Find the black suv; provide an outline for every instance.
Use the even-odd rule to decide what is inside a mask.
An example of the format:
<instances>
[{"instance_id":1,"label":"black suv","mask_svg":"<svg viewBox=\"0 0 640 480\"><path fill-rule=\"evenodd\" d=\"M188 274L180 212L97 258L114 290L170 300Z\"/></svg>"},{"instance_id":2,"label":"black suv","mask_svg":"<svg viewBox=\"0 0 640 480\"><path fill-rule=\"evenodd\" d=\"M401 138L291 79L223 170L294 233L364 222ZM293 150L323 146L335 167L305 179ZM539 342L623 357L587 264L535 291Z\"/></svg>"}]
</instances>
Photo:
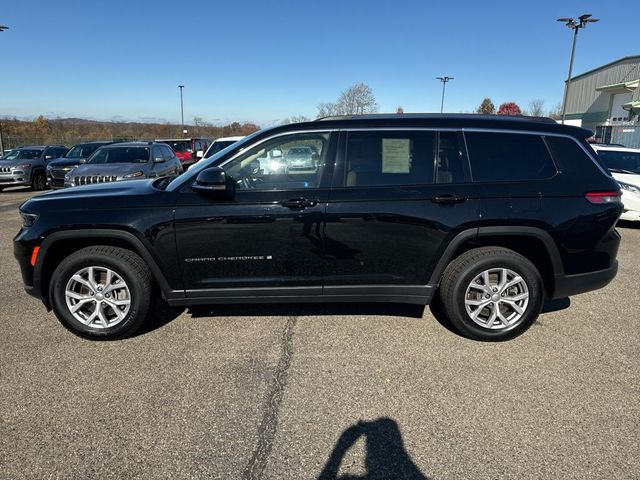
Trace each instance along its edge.
<instances>
[{"instance_id":1,"label":"black suv","mask_svg":"<svg viewBox=\"0 0 640 480\"><path fill-rule=\"evenodd\" d=\"M54 189L63 188L66 175L77 166L86 162L87 158L97 149L102 146L113 143L110 141L94 141L74 145L73 147L60 158L52 161L46 166L47 178L47 183L50 188Z\"/></svg>"},{"instance_id":2,"label":"black suv","mask_svg":"<svg viewBox=\"0 0 640 480\"><path fill-rule=\"evenodd\" d=\"M156 179L78 187L72 195L57 191L30 199L20 207L24 224L13 245L27 291L42 300L74 334L97 339L120 338L131 334L147 319L152 302L161 297L171 305L266 302L404 302L424 305L434 301L463 335L480 340L507 340L525 331L537 318L545 298L561 298L606 286L616 275L620 237L614 227L622 211L620 187L600 163L586 140L592 132L542 119L471 115L415 115L403 114L330 118L258 131L173 179ZM258 159L271 157L274 162L300 147L309 148L318 155L317 168L287 171Z\"/></svg>"}]
</instances>

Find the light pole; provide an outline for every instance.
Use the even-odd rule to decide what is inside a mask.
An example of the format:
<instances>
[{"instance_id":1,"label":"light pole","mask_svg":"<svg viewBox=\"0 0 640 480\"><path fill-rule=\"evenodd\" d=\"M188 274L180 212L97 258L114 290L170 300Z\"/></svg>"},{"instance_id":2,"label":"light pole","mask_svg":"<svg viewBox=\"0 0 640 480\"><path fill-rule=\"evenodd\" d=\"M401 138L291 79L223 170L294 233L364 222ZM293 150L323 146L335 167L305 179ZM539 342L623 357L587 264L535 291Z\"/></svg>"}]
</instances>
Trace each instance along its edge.
<instances>
[{"instance_id":1,"label":"light pole","mask_svg":"<svg viewBox=\"0 0 640 480\"><path fill-rule=\"evenodd\" d=\"M183 91L184 85L179 85L180 93L181 116L181 136L184 137L184 130L185 132L184 123L183 100Z\"/></svg>"},{"instance_id":2,"label":"light pole","mask_svg":"<svg viewBox=\"0 0 640 480\"><path fill-rule=\"evenodd\" d=\"M454 79L454 77L451 77L446 76L442 77L437 77L435 78L441 81L443 86L442 90L441 107L440 113L443 113L444 101L445 95L445 91L446 83Z\"/></svg>"},{"instance_id":3,"label":"light pole","mask_svg":"<svg viewBox=\"0 0 640 480\"><path fill-rule=\"evenodd\" d=\"M3 143L2 133L1 122L0 125L0 156L1 158L4 154ZM4 25L0 25L0 32L2 32L10 28Z\"/></svg>"},{"instance_id":4,"label":"light pole","mask_svg":"<svg viewBox=\"0 0 640 480\"><path fill-rule=\"evenodd\" d=\"M585 28L588 23L593 23L599 21L599 19L591 18L592 14L582 14L577 20L567 17L557 19L557 21L565 23L566 26L574 31L570 62L567 80L565 84L565 88L562 107L562 123L565 124L565 118L567 103L571 80L574 57L577 37L579 29Z\"/></svg>"}]
</instances>

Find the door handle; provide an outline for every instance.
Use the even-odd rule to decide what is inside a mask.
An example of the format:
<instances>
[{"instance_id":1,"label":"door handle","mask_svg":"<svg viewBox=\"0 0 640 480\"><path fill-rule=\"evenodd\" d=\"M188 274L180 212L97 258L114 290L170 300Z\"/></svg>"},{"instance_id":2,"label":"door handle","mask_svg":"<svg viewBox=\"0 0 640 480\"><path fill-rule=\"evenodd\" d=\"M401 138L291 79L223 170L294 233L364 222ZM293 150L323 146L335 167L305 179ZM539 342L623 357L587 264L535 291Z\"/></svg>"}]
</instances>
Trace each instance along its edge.
<instances>
[{"instance_id":1,"label":"door handle","mask_svg":"<svg viewBox=\"0 0 640 480\"><path fill-rule=\"evenodd\" d=\"M431 199L432 203L445 204L451 204L462 203L466 201L468 197L454 195L452 194L445 194L443 195L439 195Z\"/></svg>"},{"instance_id":2,"label":"door handle","mask_svg":"<svg viewBox=\"0 0 640 480\"><path fill-rule=\"evenodd\" d=\"M318 200L310 200L303 198L295 198L293 199L287 200L280 202L281 205L292 209L303 209L308 207L312 207L316 206L319 202Z\"/></svg>"}]
</instances>

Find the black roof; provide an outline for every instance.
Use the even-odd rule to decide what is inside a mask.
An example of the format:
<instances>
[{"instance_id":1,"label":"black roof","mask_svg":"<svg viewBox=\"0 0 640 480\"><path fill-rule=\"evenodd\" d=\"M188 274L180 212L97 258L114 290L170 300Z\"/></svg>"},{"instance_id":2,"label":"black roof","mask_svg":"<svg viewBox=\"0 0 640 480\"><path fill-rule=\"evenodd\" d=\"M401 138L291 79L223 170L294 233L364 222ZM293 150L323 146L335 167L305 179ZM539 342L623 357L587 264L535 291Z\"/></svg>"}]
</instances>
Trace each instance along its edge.
<instances>
[{"instance_id":1,"label":"black roof","mask_svg":"<svg viewBox=\"0 0 640 480\"><path fill-rule=\"evenodd\" d=\"M282 131L333 128L338 129L395 127L472 129L477 128L503 130L520 130L567 134L582 139L590 137L593 133L589 130L578 127L560 124L549 118L543 117L467 114L404 113L406 114L380 114L325 117L314 121L304 122L273 127L266 130L270 133Z\"/></svg>"}]
</instances>

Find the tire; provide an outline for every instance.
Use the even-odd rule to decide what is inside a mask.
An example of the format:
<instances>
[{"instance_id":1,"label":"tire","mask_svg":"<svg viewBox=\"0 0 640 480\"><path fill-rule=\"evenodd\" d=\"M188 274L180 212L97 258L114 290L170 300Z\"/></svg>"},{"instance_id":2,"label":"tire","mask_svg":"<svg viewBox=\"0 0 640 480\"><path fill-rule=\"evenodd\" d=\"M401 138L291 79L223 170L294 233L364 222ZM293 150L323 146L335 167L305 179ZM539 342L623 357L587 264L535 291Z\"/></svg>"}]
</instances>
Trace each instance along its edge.
<instances>
[{"instance_id":1,"label":"tire","mask_svg":"<svg viewBox=\"0 0 640 480\"><path fill-rule=\"evenodd\" d=\"M32 189L35 191L41 191L46 189L47 188L47 184L46 177L44 173L45 172L38 171L36 173L35 171L32 181Z\"/></svg>"},{"instance_id":2,"label":"tire","mask_svg":"<svg viewBox=\"0 0 640 480\"><path fill-rule=\"evenodd\" d=\"M125 338L134 334L146 320L149 314L152 295L153 279L145 262L136 254L126 249L109 246L92 246L81 249L64 259L55 270L50 283L50 293L53 309L60 322L69 330L79 336L94 340L111 340ZM78 307L76 314L71 312L71 307ZM93 284L88 280L93 277Z\"/></svg>"},{"instance_id":3,"label":"tire","mask_svg":"<svg viewBox=\"0 0 640 480\"><path fill-rule=\"evenodd\" d=\"M1 193L4 189L4 186L0 186L0 191Z\"/></svg>"},{"instance_id":4,"label":"tire","mask_svg":"<svg viewBox=\"0 0 640 480\"><path fill-rule=\"evenodd\" d=\"M444 312L454 328L468 338L483 341L504 341L517 337L526 331L538 318L544 299L543 283L540 274L534 265L525 257L509 249L497 247L483 247L468 251L458 257L446 268L439 290Z\"/></svg>"}]
</instances>

